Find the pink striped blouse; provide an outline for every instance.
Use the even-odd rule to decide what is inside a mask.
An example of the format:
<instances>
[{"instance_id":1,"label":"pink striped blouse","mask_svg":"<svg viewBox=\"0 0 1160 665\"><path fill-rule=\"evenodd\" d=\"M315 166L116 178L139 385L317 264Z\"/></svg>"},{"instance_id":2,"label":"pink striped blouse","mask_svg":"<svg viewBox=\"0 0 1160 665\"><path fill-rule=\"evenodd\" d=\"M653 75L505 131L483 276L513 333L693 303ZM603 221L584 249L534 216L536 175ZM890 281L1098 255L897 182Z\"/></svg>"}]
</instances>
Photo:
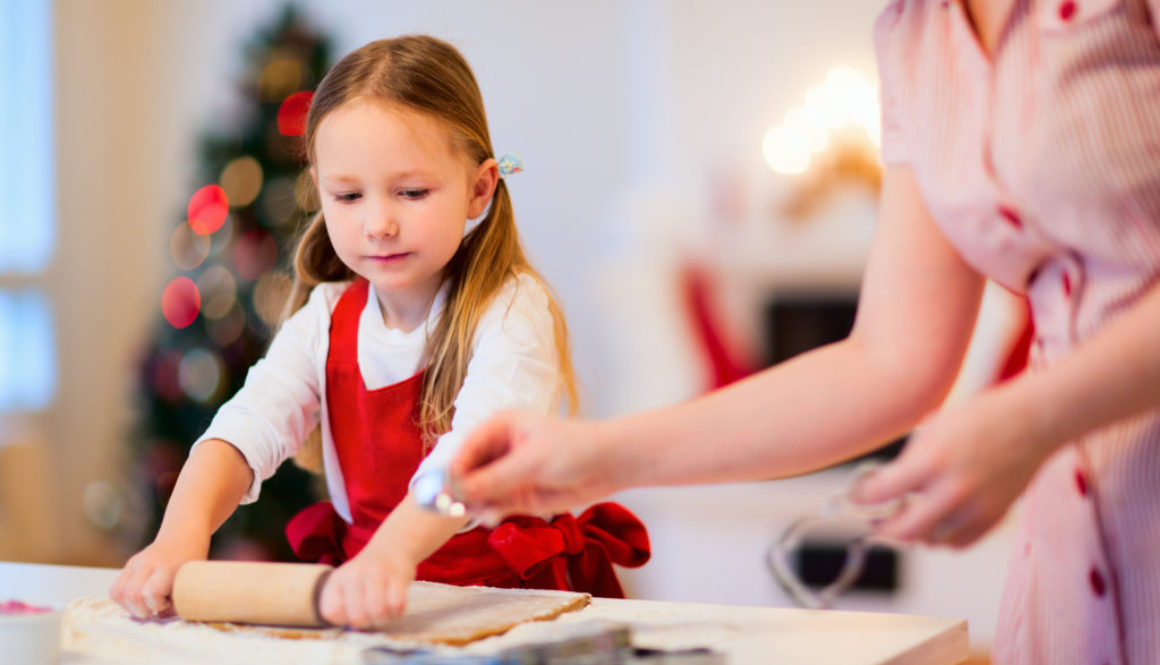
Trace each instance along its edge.
<instances>
[{"instance_id":1,"label":"pink striped blouse","mask_svg":"<svg viewBox=\"0 0 1160 665\"><path fill-rule=\"evenodd\" d=\"M999 42L990 56L982 49L961 0L895 0L879 15L875 28L882 88L884 161L907 166L915 173L930 213L967 261L985 275L1030 298L1037 335L1031 362L1041 369L1127 309L1160 278L1160 0L1014 0ZM997 664L1160 665L1160 415L1159 411L1109 427L1062 448L1042 467L1025 495L1024 516L1000 614L994 654Z\"/></svg>"}]
</instances>

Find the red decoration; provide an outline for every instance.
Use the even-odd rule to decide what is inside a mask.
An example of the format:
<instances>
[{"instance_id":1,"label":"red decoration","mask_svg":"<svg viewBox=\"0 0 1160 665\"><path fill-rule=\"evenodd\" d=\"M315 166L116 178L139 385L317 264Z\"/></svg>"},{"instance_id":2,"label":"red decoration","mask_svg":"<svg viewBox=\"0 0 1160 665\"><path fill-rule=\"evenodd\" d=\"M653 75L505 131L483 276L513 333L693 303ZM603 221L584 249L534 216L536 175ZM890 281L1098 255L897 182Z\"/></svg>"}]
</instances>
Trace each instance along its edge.
<instances>
[{"instance_id":1,"label":"red decoration","mask_svg":"<svg viewBox=\"0 0 1160 665\"><path fill-rule=\"evenodd\" d=\"M191 228L199 235L209 235L221 228L228 214L229 205L227 196L224 190L218 185L208 185L198 190L191 198L187 210L187 214Z\"/></svg>"},{"instance_id":2,"label":"red decoration","mask_svg":"<svg viewBox=\"0 0 1160 665\"><path fill-rule=\"evenodd\" d=\"M174 328L181 329L191 324L196 318L200 310L201 302L201 295L195 283L187 277L182 276L176 278L169 283L162 294L162 309L164 317Z\"/></svg>"},{"instance_id":3,"label":"red decoration","mask_svg":"<svg viewBox=\"0 0 1160 665\"><path fill-rule=\"evenodd\" d=\"M307 117L314 93L310 91L300 91L290 95L282 102L277 115L278 130L284 135L291 136L300 136L305 134Z\"/></svg>"}]
</instances>

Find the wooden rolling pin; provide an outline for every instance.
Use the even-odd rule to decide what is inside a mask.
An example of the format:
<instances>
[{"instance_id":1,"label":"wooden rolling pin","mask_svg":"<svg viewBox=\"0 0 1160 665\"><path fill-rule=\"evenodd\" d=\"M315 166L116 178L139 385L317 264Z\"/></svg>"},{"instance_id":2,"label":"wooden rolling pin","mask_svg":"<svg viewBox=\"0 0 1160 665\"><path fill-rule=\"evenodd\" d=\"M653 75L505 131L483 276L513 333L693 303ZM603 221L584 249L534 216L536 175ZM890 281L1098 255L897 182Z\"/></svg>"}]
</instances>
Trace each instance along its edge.
<instances>
[{"instance_id":1,"label":"wooden rolling pin","mask_svg":"<svg viewBox=\"0 0 1160 665\"><path fill-rule=\"evenodd\" d=\"M186 621L207 621L302 627L320 627L329 625L318 613L318 599L327 577L334 568L321 564L307 564L219 561L190 561L179 568L174 581L172 598L176 613Z\"/></svg>"}]
</instances>

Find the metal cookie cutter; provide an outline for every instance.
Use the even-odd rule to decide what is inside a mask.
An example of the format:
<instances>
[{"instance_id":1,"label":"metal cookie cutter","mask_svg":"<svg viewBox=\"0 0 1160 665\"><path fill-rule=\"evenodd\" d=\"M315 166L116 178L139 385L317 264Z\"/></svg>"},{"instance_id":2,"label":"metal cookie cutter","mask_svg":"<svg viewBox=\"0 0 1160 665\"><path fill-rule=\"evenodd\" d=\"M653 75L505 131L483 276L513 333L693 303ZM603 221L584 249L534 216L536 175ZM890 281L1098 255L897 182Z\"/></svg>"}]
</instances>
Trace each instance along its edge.
<instances>
[{"instance_id":1,"label":"metal cookie cutter","mask_svg":"<svg viewBox=\"0 0 1160 665\"><path fill-rule=\"evenodd\" d=\"M454 477L444 469L432 469L416 477L413 482L411 490L419 506L425 509L447 517L461 517L467 514L466 504L461 500L457 484Z\"/></svg>"},{"instance_id":2,"label":"metal cookie cutter","mask_svg":"<svg viewBox=\"0 0 1160 665\"><path fill-rule=\"evenodd\" d=\"M686 649L671 651L638 648L632 645L630 629L623 625L596 620L561 626L561 638L553 641L514 646L490 655L472 654L442 654L421 650L394 650L388 647L374 647L363 652L363 664L368 665L726 665L724 654L703 648Z\"/></svg>"},{"instance_id":3,"label":"metal cookie cutter","mask_svg":"<svg viewBox=\"0 0 1160 665\"><path fill-rule=\"evenodd\" d=\"M813 609L831 608L838 597L849 589L862 573L868 552L875 540L873 529L876 525L896 515L905 507L906 499L901 498L875 505L863 505L852 502L851 494L861 481L881 464L870 461L857 466L847 489L829 498L815 514L803 516L791 523L766 551L766 564L772 575L785 592L800 606ZM805 584L791 565L791 558L807 535L834 524L856 522L861 531L846 544L846 555L841 571L830 584L816 591Z\"/></svg>"}]
</instances>

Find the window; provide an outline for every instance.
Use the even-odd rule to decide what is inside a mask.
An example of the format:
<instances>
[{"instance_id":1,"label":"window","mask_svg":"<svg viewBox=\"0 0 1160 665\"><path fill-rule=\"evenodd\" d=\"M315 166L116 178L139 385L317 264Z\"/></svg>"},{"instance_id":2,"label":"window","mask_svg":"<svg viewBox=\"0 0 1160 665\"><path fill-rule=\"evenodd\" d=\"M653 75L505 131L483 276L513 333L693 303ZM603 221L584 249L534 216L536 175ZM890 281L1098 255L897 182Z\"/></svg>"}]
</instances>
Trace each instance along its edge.
<instances>
[{"instance_id":1,"label":"window","mask_svg":"<svg viewBox=\"0 0 1160 665\"><path fill-rule=\"evenodd\" d=\"M45 278L55 243L54 192L51 3L40 0L8 0L0 3L0 89L8 93L0 96L0 203L0 412L45 410L55 394L55 346L51 311L45 292Z\"/></svg>"}]
</instances>

